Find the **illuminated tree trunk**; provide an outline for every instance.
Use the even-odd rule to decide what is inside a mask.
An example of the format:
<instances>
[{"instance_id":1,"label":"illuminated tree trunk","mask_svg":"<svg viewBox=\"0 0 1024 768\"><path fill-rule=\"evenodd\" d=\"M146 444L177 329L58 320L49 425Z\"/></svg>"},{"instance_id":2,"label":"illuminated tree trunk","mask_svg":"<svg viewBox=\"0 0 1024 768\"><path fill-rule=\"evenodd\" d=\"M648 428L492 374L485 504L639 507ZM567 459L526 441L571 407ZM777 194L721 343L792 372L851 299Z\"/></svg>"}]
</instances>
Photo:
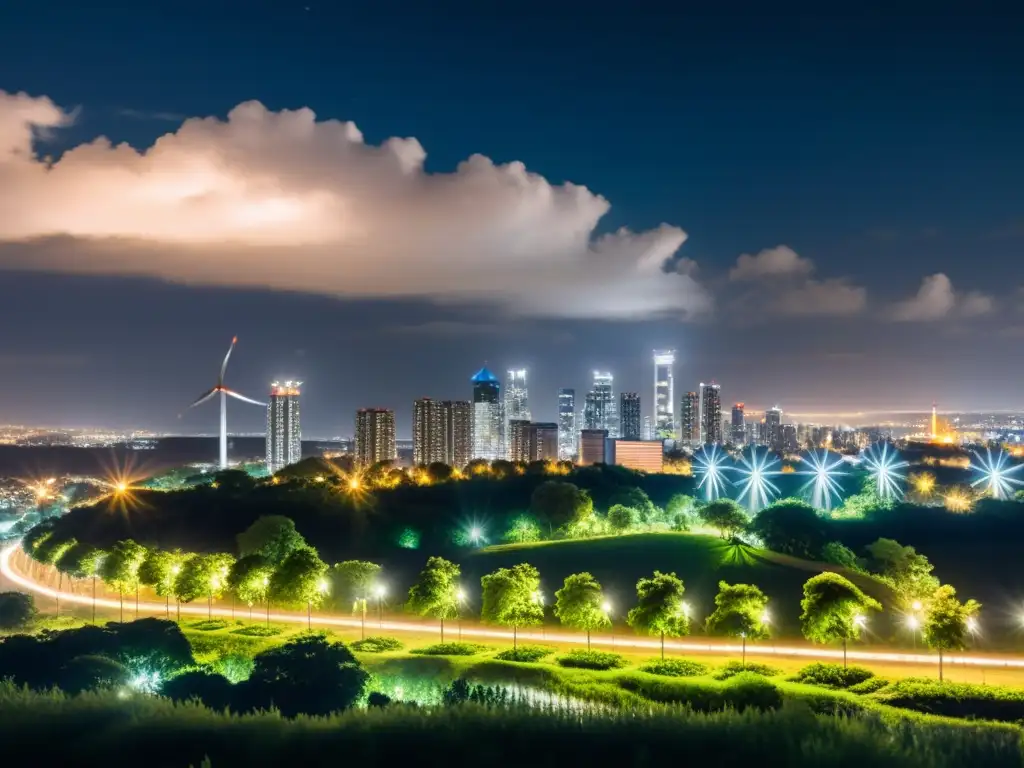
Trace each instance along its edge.
<instances>
[{"instance_id":1,"label":"illuminated tree trunk","mask_svg":"<svg viewBox=\"0 0 1024 768\"><path fill-rule=\"evenodd\" d=\"M745 659L746 641L746 637L744 633L742 636L742 651L741 660L742 658L741 665L745 670Z\"/></svg>"},{"instance_id":2,"label":"illuminated tree trunk","mask_svg":"<svg viewBox=\"0 0 1024 768\"><path fill-rule=\"evenodd\" d=\"M663 630L661 633L661 660L664 661L665 653L665 634Z\"/></svg>"},{"instance_id":3,"label":"illuminated tree trunk","mask_svg":"<svg viewBox=\"0 0 1024 768\"><path fill-rule=\"evenodd\" d=\"M120 623L123 623L123 588L119 587L119 595L120 611L120 615L119 619Z\"/></svg>"},{"instance_id":4,"label":"illuminated tree trunk","mask_svg":"<svg viewBox=\"0 0 1024 768\"><path fill-rule=\"evenodd\" d=\"M517 649L517 629L516 625L513 625L513 634L514 646L514 650Z\"/></svg>"},{"instance_id":5,"label":"illuminated tree trunk","mask_svg":"<svg viewBox=\"0 0 1024 768\"><path fill-rule=\"evenodd\" d=\"M843 649L844 669L847 669L847 640L845 637L843 640Z\"/></svg>"},{"instance_id":6,"label":"illuminated tree trunk","mask_svg":"<svg viewBox=\"0 0 1024 768\"><path fill-rule=\"evenodd\" d=\"M589 652L591 648L591 634L589 628L587 631L587 648Z\"/></svg>"},{"instance_id":7,"label":"illuminated tree trunk","mask_svg":"<svg viewBox=\"0 0 1024 768\"><path fill-rule=\"evenodd\" d=\"M441 642L443 645L444 641L444 620L443 615L440 619L440 632Z\"/></svg>"},{"instance_id":8,"label":"illuminated tree trunk","mask_svg":"<svg viewBox=\"0 0 1024 768\"><path fill-rule=\"evenodd\" d=\"M140 586L137 582L136 588L135 603L135 619L138 620L139 616L139 598Z\"/></svg>"},{"instance_id":9,"label":"illuminated tree trunk","mask_svg":"<svg viewBox=\"0 0 1024 768\"><path fill-rule=\"evenodd\" d=\"M941 648L939 650L939 677L941 683L943 680L943 652Z\"/></svg>"}]
</instances>

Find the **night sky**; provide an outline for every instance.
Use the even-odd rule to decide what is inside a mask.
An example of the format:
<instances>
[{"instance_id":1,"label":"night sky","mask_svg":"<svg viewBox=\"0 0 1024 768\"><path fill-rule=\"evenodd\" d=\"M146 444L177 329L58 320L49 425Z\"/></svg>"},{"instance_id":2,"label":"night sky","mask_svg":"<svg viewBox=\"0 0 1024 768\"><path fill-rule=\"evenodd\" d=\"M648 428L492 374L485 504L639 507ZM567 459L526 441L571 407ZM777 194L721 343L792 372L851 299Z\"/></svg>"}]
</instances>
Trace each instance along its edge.
<instances>
[{"instance_id":1,"label":"night sky","mask_svg":"<svg viewBox=\"0 0 1024 768\"><path fill-rule=\"evenodd\" d=\"M724 400L806 414L912 409L1022 409L1024 211L1024 64L1020 16L874 15L816 17L733 11L729 16L657 11L662 4L516 3L499 12L493 3L144 2L125 10L106 4L13 1L0 8L0 373L0 422L213 432L216 408L177 415L212 384L232 334L240 336L227 384L259 398L274 377L303 379L304 430L308 436L350 435L357 406L394 407L401 437L408 435L413 397L469 398L469 377L479 368L528 367L534 417L554 419L557 387L574 385L581 399L594 367L613 371L618 390L638 390L649 413L652 348L675 347L677 392L715 378ZM230 426L244 432L262 428L262 410L232 402Z\"/></svg>"}]
</instances>

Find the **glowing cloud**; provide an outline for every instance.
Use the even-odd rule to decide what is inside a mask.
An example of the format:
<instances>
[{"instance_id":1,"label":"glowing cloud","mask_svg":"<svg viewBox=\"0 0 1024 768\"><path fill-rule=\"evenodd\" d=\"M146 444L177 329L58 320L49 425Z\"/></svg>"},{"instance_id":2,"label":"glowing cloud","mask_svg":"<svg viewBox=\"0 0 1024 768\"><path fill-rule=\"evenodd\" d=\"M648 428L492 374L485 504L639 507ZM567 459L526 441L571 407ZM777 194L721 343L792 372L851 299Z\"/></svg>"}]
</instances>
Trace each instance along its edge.
<instances>
[{"instance_id":1,"label":"glowing cloud","mask_svg":"<svg viewBox=\"0 0 1024 768\"><path fill-rule=\"evenodd\" d=\"M318 119L309 108L273 112L256 102L240 104L223 119L193 117L143 151L102 139L72 148L54 162L38 158L33 147L41 135L73 120L48 99L0 93L0 268L146 276L181 282L294 290L339 296L424 297L445 301L484 303L525 315L630 319L666 315L686 318L709 310L711 299L676 254L687 237L681 229L665 224L643 233L623 229L597 237L594 230L610 206L606 199L572 183L553 185L518 162L500 165L474 154L448 174L424 170L425 150L415 138L394 138L369 146L354 123Z\"/></svg>"}]
</instances>

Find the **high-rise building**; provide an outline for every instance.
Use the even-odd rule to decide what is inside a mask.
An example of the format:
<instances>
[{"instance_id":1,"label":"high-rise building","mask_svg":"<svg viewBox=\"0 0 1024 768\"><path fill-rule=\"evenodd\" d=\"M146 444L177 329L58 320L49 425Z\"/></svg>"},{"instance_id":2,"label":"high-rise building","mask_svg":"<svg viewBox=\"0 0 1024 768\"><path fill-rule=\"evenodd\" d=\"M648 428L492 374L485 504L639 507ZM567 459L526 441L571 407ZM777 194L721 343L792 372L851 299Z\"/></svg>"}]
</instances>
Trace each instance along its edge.
<instances>
[{"instance_id":1,"label":"high-rise building","mask_svg":"<svg viewBox=\"0 0 1024 768\"><path fill-rule=\"evenodd\" d=\"M632 392L623 392L620 396L620 406L619 410L620 422L620 434L623 439L637 441L641 440L641 404L639 394Z\"/></svg>"},{"instance_id":2,"label":"high-rise building","mask_svg":"<svg viewBox=\"0 0 1024 768\"><path fill-rule=\"evenodd\" d=\"M606 440L606 463L651 473L659 473L663 471L664 465L664 441L660 440L644 441L637 441L624 439Z\"/></svg>"},{"instance_id":3,"label":"high-rise building","mask_svg":"<svg viewBox=\"0 0 1024 768\"><path fill-rule=\"evenodd\" d=\"M500 393L500 382L485 366L470 379L473 385L471 432L471 458L492 461L505 457L502 451L502 427Z\"/></svg>"},{"instance_id":4,"label":"high-rise building","mask_svg":"<svg viewBox=\"0 0 1024 768\"><path fill-rule=\"evenodd\" d=\"M733 444L737 446L743 446L746 438L745 431L745 404L741 402L733 405L731 417L731 428L730 439Z\"/></svg>"},{"instance_id":5,"label":"high-rise building","mask_svg":"<svg viewBox=\"0 0 1024 768\"><path fill-rule=\"evenodd\" d=\"M652 419L650 415L645 415L643 418L643 425L641 431L641 439L644 441L649 441L653 439L653 432Z\"/></svg>"},{"instance_id":6,"label":"high-rise building","mask_svg":"<svg viewBox=\"0 0 1024 768\"><path fill-rule=\"evenodd\" d=\"M557 423L537 422L530 422L522 420L513 420L509 422L511 438L510 443L511 460L516 462L551 461L558 460L558 443L559 429Z\"/></svg>"},{"instance_id":7,"label":"high-rise building","mask_svg":"<svg viewBox=\"0 0 1024 768\"><path fill-rule=\"evenodd\" d=\"M512 420L524 420L528 422L532 419L528 403L527 382L527 371L523 369L507 369L503 406L503 441L506 454L510 458L510 448L509 425Z\"/></svg>"},{"instance_id":8,"label":"high-rise building","mask_svg":"<svg viewBox=\"0 0 1024 768\"><path fill-rule=\"evenodd\" d=\"M786 424L782 426L782 438L783 450L790 452L797 452L799 449L799 443L797 435L797 427L792 424Z\"/></svg>"},{"instance_id":9,"label":"high-rise building","mask_svg":"<svg viewBox=\"0 0 1024 768\"><path fill-rule=\"evenodd\" d=\"M603 429L583 429L580 434L580 448L579 461L580 465L602 464L606 462L606 444L608 440L608 431Z\"/></svg>"},{"instance_id":10,"label":"high-rise building","mask_svg":"<svg viewBox=\"0 0 1024 768\"><path fill-rule=\"evenodd\" d=\"M613 377L611 373L595 371L593 375L593 387L586 397L584 413L584 428L589 430L604 429L614 438L618 433L619 421L613 393Z\"/></svg>"},{"instance_id":11,"label":"high-rise building","mask_svg":"<svg viewBox=\"0 0 1024 768\"><path fill-rule=\"evenodd\" d=\"M362 466L368 466L381 462L394 461L397 457L394 413L391 409L371 408L358 410L356 417L356 443L355 454L356 462Z\"/></svg>"},{"instance_id":12,"label":"high-rise building","mask_svg":"<svg viewBox=\"0 0 1024 768\"><path fill-rule=\"evenodd\" d=\"M418 465L426 465L436 462L447 463L444 416L444 403L428 398L421 398L414 401L413 418L413 464Z\"/></svg>"},{"instance_id":13,"label":"high-rise building","mask_svg":"<svg viewBox=\"0 0 1024 768\"><path fill-rule=\"evenodd\" d=\"M295 381L286 381L282 383L276 381L271 384L270 399L267 411L266 461L268 472L272 474L290 464L298 462L301 458L301 440L300 407L299 402L301 382Z\"/></svg>"},{"instance_id":14,"label":"high-rise building","mask_svg":"<svg viewBox=\"0 0 1024 768\"><path fill-rule=\"evenodd\" d=\"M720 386L715 383L705 384L701 382L700 387L701 398L700 405L700 419L701 431L700 442L705 443L714 443L718 444L723 443Z\"/></svg>"},{"instance_id":15,"label":"high-rise building","mask_svg":"<svg viewBox=\"0 0 1024 768\"><path fill-rule=\"evenodd\" d=\"M559 460L570 461L576 457L578 444L577 435L577 425L575 407L575 390L571 388L561 388L558 392L558 448Z\"/></svg>"},{"instance_id":16,"label":"high-rise building","mask_svg":"<svg viewBox=\"0 0 1024 768\"><path fill-rule=\"evenodd\" d=\"M654 391L653 414L655 437L663 439L674 439L676 435L676 427L674 415L674 381L673 368L675 360L675 354L673 350L666 351L655 351L653 356L654 368ZM628 436L623 429L623 438Z\"/></svg>"},{"instance_id":17,"label":"high-rise building","mask_svg":"<svg viewBox=\"0 0 1024 768\"><path fill-rule=\"evenodd\" d=\"M772 450L779 451L783 450L782 416L783 414L781 407L776 406L765 411L761 442Z\"/></svg>"},{"instance_id":18,"label":"high-rise building","mask_svg":"<svg viewBox=\"0 0 1024 768\"><path fill-rule=\"evenodd\" d=\"M528 437L526 434L526 429L530 424L529 420L514 419L506 422L506 438L508 445L508 460L515 462L525 462L530 460L526 458L528 451Z\"/></svg>"},{"instance_id":19,"label":"high-rise building","mask_svg":"<svg viewBox=\"0 0 1024 768\"><path fill-rule=\"evenodd\" d=\"M468 401L442 401L442 423L444 435L444 462L452 467L461 469L470 462L472 450L471 434L472 414L472 404Z\"/></svg>"},{"instance_id":20,"label":"high-rise building","mask_svg":"<svg viewBox=\"0 0 1024 768\"><path fill-rule=\"evenodd\" d=\"M691 391L685 393L681 401L680 420L680 440L684 443L695 447L700 441L700 398L697 392Z\"/></svg>"}]
</instances>

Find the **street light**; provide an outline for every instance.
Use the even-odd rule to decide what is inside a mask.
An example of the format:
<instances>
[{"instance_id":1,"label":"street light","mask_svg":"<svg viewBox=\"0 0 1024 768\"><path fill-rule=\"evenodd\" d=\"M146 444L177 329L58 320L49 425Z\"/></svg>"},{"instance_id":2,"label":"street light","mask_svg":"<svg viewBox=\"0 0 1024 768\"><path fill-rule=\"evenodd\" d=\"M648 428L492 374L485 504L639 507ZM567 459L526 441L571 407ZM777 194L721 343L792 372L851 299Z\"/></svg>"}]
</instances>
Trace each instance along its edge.
<instances>
[{"instance_id":1,"label":"street light","mask_svg":"<svg viewBox=\"0 0 1024 768\"><path fill-rule=\"evenodd\" d=\"M267 626L269 630L270 624L270 609L271 605L269 585L269 577L263 576L262 583L265 589L266 596L267 610L266 619L267 617Z\"/></svg>"},{"instance_id":2,"label":"street light","mask_svg":"<svg viewBox=\"0 0 1024 768\"><path fill-rule=\"evenodd\" d=\"M483 532L482 528L478 525L473 525L469 530L469 537L471 541L474 545L478 545L483 537Z\"/></svg>"},{"instance_id":3,"label":"street light","mask_svg":"<svg viewBox=\"0 0 1024 768\"><path fill-rule=\"evenodd\" d=\"M922 604L920 600L914 600L911 605L913 612L918 612L922 610Z\"/></svg>"},{"instance_id":4,"label":"street light","mask_svg":"<svg viewBox=\"0 0 1024 768\"><path fill-rule=\"evenodd\" d=\"M379 628L382 628L382 601L386 593L386 587L382 584L377 584L374 589L374 593L377 598L378 608Z\"/></svg>"},{"instance_id":5,"label":"street light","mask_svg":"<svg viewBox=\"0 0 1024 768\"><path fill-rule=\"evenodd\" d=\"M181 571L181 567L180 564L176 564L171 567L170 572L175 582ZM180 602L177 595L177 591L175 588L176 604L176 608L177 620L180 621ZM166 610L169 618L169 593L168 591Z\"/></svg>"},{"instance_id":6,"label":"street light","mask_svg":"<svg viewBox=\"0 0 1024 768\"><path fill-rule=\"evenodd\" d=\"M317 584L317 592L322 595L328 591L328 584L326 580L320 579ZM307 629L311 631L311 604L312 598L311 596L307 602Z\"/></svg>"},{"instance_id":7,"label":"street light","mask_svg":"<svg viewBox=\"0 0 1024 768\"><path fill-rule=\"evenodd\" d=\"M467 598L466 592L459 586L456 591L456 601L459 608L466 602ZM461 610L457 610L458 639L461 643Z\"/></svg>"},{"instance_id":8,"label":"street light","mask_svg":"<svg viewBox=\"0 0 1024 768\"><path fill-rule=\"evenodd\" d=\"M912 631L913 647L916 650L916 639L917 631L920 626L920 622L916 616L909 616L906 620L906 626Z\"/></svg>"}]
</instances>

